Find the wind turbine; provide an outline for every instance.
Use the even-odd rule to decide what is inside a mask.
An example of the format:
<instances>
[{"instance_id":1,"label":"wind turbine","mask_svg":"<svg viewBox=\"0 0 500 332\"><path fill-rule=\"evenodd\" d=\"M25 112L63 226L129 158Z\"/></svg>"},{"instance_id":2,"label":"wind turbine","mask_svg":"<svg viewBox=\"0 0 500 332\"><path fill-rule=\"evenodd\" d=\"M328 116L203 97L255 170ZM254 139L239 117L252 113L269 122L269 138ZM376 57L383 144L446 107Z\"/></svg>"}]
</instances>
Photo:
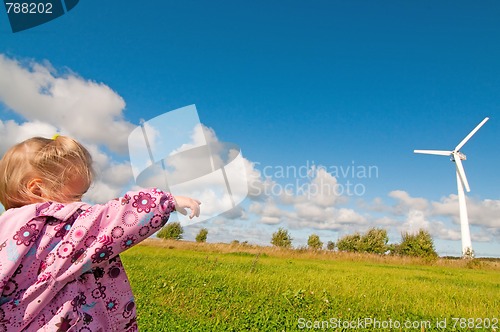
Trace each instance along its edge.
<instances>
[{"instance_id":1,"label":"wind turbine","mask_svg":"<svg viewBox=\"0 0 500 332\"><path fill-rule=\"evenodd\" d=\"M470 192L470 188L468 183L462 163L462 160L466 160L466 155L459 151L467 142L489 119L487 116L483 121L476 126L455 148L453 151L433 150L414 150L414 153L428 154L449 156L451 161L455 162L456 170L456 175L458 191L459 207L461 226L462 248L462 253L463 257L470 257L473 255L469 225L467 211L464 189L464 186L467 192Z\"/></svg>"}]
</instances>

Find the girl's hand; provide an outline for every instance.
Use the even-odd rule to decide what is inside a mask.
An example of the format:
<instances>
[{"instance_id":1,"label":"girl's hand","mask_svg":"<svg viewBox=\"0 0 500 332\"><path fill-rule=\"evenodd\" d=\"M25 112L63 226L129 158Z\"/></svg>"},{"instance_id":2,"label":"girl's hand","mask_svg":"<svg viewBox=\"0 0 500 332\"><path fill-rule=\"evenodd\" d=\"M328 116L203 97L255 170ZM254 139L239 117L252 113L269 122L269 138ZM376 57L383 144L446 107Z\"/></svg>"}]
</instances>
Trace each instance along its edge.
<instances>
[{"instance_id":1,"label":"girl's hand","mask_svg":"<svg viewBox=\"0 0 500 332\"><path fill-rule=\"evenodd\" d=\"M189 217L191 220L194 216L199 217L200 213L200 206L201 202L197 200L188 197L182 196L174 196L175 203L175 207L176 211L177 211L184 215L187 215L187 208L191 209L191 213Z\"/></svg>"}]
</instances>

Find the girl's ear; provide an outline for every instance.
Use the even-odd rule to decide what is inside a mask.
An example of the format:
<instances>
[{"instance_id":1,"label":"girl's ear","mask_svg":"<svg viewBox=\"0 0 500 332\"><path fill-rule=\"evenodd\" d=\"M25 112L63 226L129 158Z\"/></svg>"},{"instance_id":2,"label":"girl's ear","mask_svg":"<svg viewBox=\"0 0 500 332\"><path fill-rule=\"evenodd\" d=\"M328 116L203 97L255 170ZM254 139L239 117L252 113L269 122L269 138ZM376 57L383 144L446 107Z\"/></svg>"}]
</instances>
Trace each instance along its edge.
<instances>
[{"instance_id":1,"label":"girl's ear","mask_svg":"<svg viewBox=\"0 0 500 332\"><path fill-rule=\"evenodd\" d=\"M40 197L42 197L42 188L41 190L42 180L37 178L36 178L31 180L30 180L27 185L28 190L34 195Z\"/></svg>"}]
</instances>

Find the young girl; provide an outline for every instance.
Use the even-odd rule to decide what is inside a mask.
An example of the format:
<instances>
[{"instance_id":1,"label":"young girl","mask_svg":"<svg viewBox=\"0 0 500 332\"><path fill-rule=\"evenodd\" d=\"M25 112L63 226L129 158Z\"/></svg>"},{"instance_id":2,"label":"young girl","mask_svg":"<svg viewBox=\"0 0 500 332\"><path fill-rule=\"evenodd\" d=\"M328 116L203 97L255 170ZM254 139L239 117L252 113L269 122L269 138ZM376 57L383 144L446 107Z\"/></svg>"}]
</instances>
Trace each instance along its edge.
<instances>
[{"instance_id":1,"label":"young girl","mask_svg":"<svg viewBox=\"0 0 500 332\"><path fill-rule=\"evenodd\" d=\"M171 212L175 210L185 214L188 207L191 211L190 217L199 216L199 201L185 197L176 197L156 189L148 189L127 193L122 197L102 205L89 205L81 202L82 195L88 190L93 178L91 155L83 146L71 138L59 136L52 139L35 137L18 144L7 151L0 162L0 201L7 210L0 217L0 331L77 331L81 332L98 331L137 331L137 325L134 298L124 269L118 254L145 239L160 229L167 221Z\"/></svg>"}]
</instances>

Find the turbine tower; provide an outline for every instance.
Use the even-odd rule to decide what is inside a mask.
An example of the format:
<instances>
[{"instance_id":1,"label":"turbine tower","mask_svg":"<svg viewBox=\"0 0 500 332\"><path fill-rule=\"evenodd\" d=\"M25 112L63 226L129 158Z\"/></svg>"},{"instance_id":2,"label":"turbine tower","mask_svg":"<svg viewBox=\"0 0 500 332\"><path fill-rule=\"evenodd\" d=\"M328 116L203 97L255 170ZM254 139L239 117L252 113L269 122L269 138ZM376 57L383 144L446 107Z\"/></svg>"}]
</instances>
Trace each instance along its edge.
<instances>
[{"instance_id":1,"label":"turbine tower","mask_svg":"<svg viewBox=\"0 0 500 332\"><path fill-rule=\"evenodd\" d=\"M462 248L462 255L464 258L473 256L468 218L464 188L468 192L470 192L470 188L468 183L462 163L462 160L466 160L466 155L459 151L467 142L489 119L487 116L483 121L476 126L455 148L453 151L433 150L414 150L414 153L428 154L449 156L451 161L455 162L456 170L456 175L458 191L459 207L461 226Z\"/></svg>"}]
</instances>

